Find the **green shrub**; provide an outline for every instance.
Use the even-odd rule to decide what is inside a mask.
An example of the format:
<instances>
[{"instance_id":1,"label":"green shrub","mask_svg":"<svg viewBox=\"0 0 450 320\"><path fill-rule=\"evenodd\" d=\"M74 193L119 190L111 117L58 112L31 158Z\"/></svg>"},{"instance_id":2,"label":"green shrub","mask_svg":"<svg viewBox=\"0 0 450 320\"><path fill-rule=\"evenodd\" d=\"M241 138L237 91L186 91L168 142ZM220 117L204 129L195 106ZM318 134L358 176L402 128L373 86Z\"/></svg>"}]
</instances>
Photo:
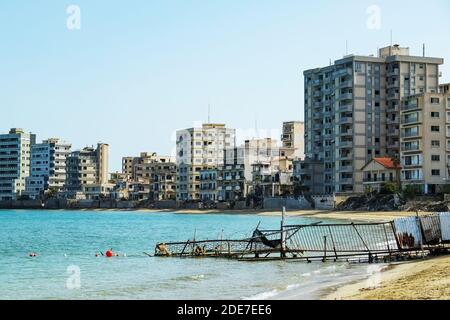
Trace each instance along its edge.
<instances>
[{"instance_id":1,"label":"green shrub","mask_svg":"<svg viewBox=\"0 0 450 320\"><path fill-rule=\"evenodd\" d=\"M395 194L399 192L399 188L397 183L393 182L386 182L384 183L383 183L380 189L380 194Z\"/></svg>"}]
</instances>

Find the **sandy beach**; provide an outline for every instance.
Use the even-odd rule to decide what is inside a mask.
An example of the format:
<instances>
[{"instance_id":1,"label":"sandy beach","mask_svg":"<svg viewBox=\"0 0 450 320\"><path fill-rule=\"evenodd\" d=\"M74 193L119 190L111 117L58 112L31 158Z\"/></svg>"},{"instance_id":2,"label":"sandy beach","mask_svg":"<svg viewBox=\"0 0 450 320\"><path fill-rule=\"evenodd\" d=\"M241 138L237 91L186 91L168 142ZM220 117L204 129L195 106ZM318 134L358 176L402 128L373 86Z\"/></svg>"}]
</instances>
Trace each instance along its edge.
<instances>
[{"instance_id":1,"label":"sandy beach","mask_svg":"<svg viewBox=\"0 0 450 320\"><path fill-rule=\"evenodd\" d=\"M357 221L362 222L388 222L400 217L405 217L415 215L415 212L399 211L373 212L343 211L311 210L292 210L286 212L286 217L310 217L322 219ZM176 210L172 209L135 209L131 210L115 209L97 209L94 211L136 211L161 213L194 214L227 214L232 215L247 214L251 214L265 216L281 216L281 210L274 211L246 209L247 210L219 210L215 209L207 210L179 209ZM430 214L427 212L419 212L419 216Z\"/></svg>"},{"instance_id":2,"label":"sandy beach","mask_svg":"<svg viewBox=\"0 0 450 320\"><path fill-rule=\"evenodd\" d=\"M391 221L397 218L415 215L414 212L399 211L377 212L368 212L346 211L326 211L307 210L303 211L290 211L286 212L286 216L297 216L312 217L322 219L347 220L351 221L370 222L386 222ZM282 214L279 212L260 212L256 214L262 215L266 215L277 216ZM419 215L426 215L430 213L424 212L420 212Z\"/></svg>"},{"instance_id":3,"label":"sandy beach","mask_svg":"<svg viewBox=\"0 0 450 320\"><path fill-rule=\"evenodd\" d=\"M416 261L407 262L390 266L378 273L374 273L366 280L342 286L333 292L325 296L324 299L329 300L434 300L446 300L450 299L450 255Z\"/></svg>"}]
</instances>

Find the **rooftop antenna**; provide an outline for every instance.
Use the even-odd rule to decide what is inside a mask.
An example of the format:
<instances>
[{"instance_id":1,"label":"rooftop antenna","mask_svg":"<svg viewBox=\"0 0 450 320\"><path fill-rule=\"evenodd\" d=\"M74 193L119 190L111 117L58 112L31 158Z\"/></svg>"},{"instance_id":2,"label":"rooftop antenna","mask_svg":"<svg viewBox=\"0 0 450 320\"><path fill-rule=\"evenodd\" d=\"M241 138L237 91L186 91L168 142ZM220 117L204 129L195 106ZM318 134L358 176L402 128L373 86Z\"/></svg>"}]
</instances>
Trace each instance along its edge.
<instances>
[{"instance_id":1,"label":"rooftop antenna","mask_svg":"<svg viewBox=\"0 0 450 320\"><path fill-rule=\"evenodd\" d=\"M393 32L391 28L390 33L390 44L389 55L392 56L392 52L393 40Z\"/></svg>"},{"instance_id":2,"label":"rooftop antenna","mask_svg":"<svg viewBox=\"0 0 450 320\"><path fill-rule=\"evenodd\" d=\"M426 55L426 47L424 42L423 47L423 57L427 56Z\"/></svg>"},{"instance_id":3,"label":"rooftop antenna","mask_svg":"<svg viewBox=\"0 0 450 320\"><path fill-rule=\"evenodd\" d=\"M256 138L259 138L258 133L258 125L257 120L257 116L255 113L255 130Z\"/></svg>"},{"instance_id":4,"label":"rooftop antenna","mask_svg":"<svg viewBox=\"0 0 450 320\"><path fill-rule=\"evenodd\" d=\"M346 55L348 55L348 40L346 40Z\"/></svg>"}]
</instances>

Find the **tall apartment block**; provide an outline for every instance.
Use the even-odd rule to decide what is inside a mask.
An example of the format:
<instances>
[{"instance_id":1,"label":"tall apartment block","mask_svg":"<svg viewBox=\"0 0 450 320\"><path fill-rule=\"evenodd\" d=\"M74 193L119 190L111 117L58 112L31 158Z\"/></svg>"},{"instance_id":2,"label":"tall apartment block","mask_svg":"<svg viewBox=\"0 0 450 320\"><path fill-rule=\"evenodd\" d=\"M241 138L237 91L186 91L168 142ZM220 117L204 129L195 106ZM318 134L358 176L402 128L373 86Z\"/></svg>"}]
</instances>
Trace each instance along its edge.
<instances>
[{"instance_id":1,"label":"tall apartment block","mask_svg":"<svg viewBox=\"0 0 450 320\"><path fill-rule=\"evenodd\" d=\"M58 193L64 191L67 175L66 164L67 158L71 151L71 144L63 142L56 138L52 138L31 146L31 153L30 176L26 178L26 194L35 200L37 198L45 192L51 190Z\"/></svg>"},{"instance_id":2,"label":"tall apartment block","mask_svg":"<svg viewBox=\"0 0 450 320\"><path fill-rule=\"evenodd\" d=\"M87 147L77 151L72 152L68 157L67 162L67 191L76 193L82 191L83 187L89 185L104 185L108 183L109 144L99 143L96 148L91 147Z\"/></svg>"},{"instance_id":3,"label":"tall apartment block","mask_svg":"<svg viewBox=\"0 0 450 320\"><path fill-rule=\"evenodd\" d=\"M29 133L25 133L22 129L16 128L12 128L8 134L0 134L0 200L14 200L23 194L26 188L26 179L30 173L30 155L31 147L36 141L36 135Z\"/></svg>"},{"instance_id":4,"label":"tall apartment block","mask_svg":"<svg viewBox=\"0 0 450 320\"><path fill-rule=\"evenodd\" d=\"M283 122L282 134L281 139L282 144L282 148L287 150L291 149L293 152L292 157L296 159L304 159L304 122L296 121L291 121L287 122Z\"/></svg>"},{"instance_id":5,"label":"tall apartment block","mask_svg":"<svg viewBox=\"0 0 450 320\"><path fill-rule=\"evenodd\" d=\"M420 93L438 93L439 65L443 64L443 59L409 55L409 49L395 45L380 49L377 56L348 55L329 66L304 71L305 105L305 157L324 162L322 193L344 193L363 192L363 173L360 169L374 157L385 156L399 158L400 138L400 102L403 97Z\"/></svg>"},{"instance_id":6,"label":"tall apartment block","mask_svg":"<svg viewBox=\"0 0 450 320\"><path fill-rule=\"evenodd\" d=\"M450 183L450 94L424 93L403 99L401 107L401 162L402 170L401 177L403 186L408 185L418 185L423 193L436 193L446 184Z\"/></svg>"},{"instance_id":7,"label":"tall apartment block","mask_svg":"<svg viewBox=\"0 0 450 320\"><path fill-rule=\"evenodd\" d=\"M177 177L177 201L196 200L200 200L200 170L215 167L224 164L224 153L226 149L235 147L235 129L229 129L223 124L212 124L208 123L199 128L191 128L177 131L176 135Z\"/></svg>"}]
</instances>

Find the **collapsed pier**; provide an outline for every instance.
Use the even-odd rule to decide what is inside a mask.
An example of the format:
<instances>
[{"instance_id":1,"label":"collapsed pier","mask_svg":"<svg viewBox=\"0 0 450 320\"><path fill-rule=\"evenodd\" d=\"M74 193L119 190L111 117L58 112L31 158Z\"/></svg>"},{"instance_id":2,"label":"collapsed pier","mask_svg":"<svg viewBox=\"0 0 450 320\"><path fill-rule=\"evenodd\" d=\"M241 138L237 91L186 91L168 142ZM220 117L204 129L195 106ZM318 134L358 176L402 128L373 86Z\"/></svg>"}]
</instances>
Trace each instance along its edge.
<instances>
[{"instance_id":1,"label":"collapsed pier","mask_svg":"<svg viewBox=\"0 0 450 320\"><path fill-rule=\"evenodd\" d=\"M329 224L317 223L305 225L285 225L283 216L280 230L262 230L257 227L251 237L243 239L195 240L188 240L184 242L176 242L158 243L155 247L155 256L164 257L205 257L234 259L244 261L293 260L310 262L318 261L381 262L385 262L426 255L447 253L450 246L450 212L444 212L419 217L415 216L396 219L390 222L380 223L357 223Z\"/></svg>"}]
</instances>

